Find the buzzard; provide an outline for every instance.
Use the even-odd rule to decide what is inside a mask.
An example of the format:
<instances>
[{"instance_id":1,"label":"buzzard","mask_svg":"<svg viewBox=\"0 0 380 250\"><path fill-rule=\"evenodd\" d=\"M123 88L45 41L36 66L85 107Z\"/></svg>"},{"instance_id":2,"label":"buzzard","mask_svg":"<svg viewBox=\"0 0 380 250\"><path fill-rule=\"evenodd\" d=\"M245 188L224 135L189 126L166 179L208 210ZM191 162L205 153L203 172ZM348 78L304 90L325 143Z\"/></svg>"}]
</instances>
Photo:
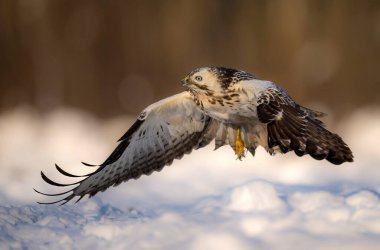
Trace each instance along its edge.
<instances>
[{"instance_id":1,"label":"buzzard","mask_svg":"<svg viewBox=\"0 0 380 250\"><path fill-rule=\"evenodd\" d=\"M56 165L56 169L65 176L76 178L85 177L71 184L61 184L50 179L41 171L42 179L49 184L61 187L78 185L63 193L49 194L34 190L43 195L52 196L67 195L62 199L52 202L40 202L41 204L66 203L78 196L77 202L86 195L92 196L99 192L128 180L138 178L142 175L148 175L155 171L160 171L163 167L172 163L174 159L179 159L185 154L208 145L214 139L216 149L224 145L230 145L240 161L248 151L254 156L256 147L261 146L272 155L277 152L284 153L292 151L298 156L309 155L315 159L320 160L325 159L334 164L340 164L353 161L353 154L341 137L327 130L323 122L318 119L325 114L304 107L298 104L282 89L270 81L256 79L253 75L239 70L221 67L202 67L194 70L181 81L186 91L154 103L141 112L137 119L125 134L119 139L117 147L103 163L97 166L84 163L84 165L98 167L92 173L80 176L69 173Z\"/></svg>"}]
</instances>

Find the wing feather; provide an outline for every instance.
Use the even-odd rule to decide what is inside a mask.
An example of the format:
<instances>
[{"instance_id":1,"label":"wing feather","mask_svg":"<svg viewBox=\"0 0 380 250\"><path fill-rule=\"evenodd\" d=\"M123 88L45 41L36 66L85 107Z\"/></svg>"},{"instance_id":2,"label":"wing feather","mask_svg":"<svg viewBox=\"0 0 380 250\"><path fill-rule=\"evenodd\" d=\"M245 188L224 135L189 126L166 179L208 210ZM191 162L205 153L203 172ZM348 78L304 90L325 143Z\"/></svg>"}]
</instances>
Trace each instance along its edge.
<instances>
[{"instance_id":1,"label":"wing feather","mask_svg":"<svg viewBox=\"0 0 380 250\"><path fill-rule=\"evenodd\" d=\"M168 98L151 105L143 111L137 120L125 134L120 139L118 145L106 160L96 170L81 181L71 184L61 184L51 180L41 173L43 180L49 184L62 187L71 185L80 184L71 190L57 194L46 194L36 190L36 192L50 196L65 194L72 191L72 194L58 201L51 202L51 204L61 202L65 203L77 196L80 197L78 201L87 194L91 196L112 186L118 185L122 182L138 178L142 175L149 175L153 172L162 170L163 167L172 163L174 159L179 159L193 150L204 146L210 143L215 136L219 123L204 114L197 106L188 92L184 92ZM56 166L57 170L63 175L71 177L82 177L71 174Z\"/></svg>"},{"instance_id":2,"label":"wing feather","mask_svg":"<svg viewBox=\"0 0 380 250\"><path fill-rule=\"evenodd\" d=\"M353 156L351 151L344 141L337 135L325 129L325 125L316 117L322 117L324 113L312 110L298 105L280 89L270 88L262 92L258 101L257 112L259 120L263 123L267 124L268 138L268 144L269 148L279 147L283 154L293 150L299 157L309 153L315 159L320 160L325 159L334 164L340 164L347 161L349 162L353 161Z\"/></svg>"}]
</instances>

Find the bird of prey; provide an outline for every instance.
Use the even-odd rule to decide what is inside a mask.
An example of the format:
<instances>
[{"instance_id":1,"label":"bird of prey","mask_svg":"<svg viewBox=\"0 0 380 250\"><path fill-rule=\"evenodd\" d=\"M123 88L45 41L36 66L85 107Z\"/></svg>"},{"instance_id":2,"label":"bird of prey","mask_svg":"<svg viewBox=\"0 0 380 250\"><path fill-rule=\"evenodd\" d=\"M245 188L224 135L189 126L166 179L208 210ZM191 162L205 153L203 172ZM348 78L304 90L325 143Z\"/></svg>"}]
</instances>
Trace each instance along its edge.
<instances>
[{"instance_id":1,"label":"bird of prey","mask_svg":"<svg viewBox=\"0 0 380 250\"><path fill-rule=\"evenodd\" d=\"M214 139L216 149L224 145L230 145L239 160L249 151L254 156L256 147L261 146L272 155L277 152L284 153L292 151L298 156L309 155L315 159L320 160L325 159L334 164L340 164L353 161L352 152L340 136L329 131L319 119L324 113L312 110L299 105L282 89L270 81L257 79L249 73L239 70L221 67L203 67L194 70L187 75L181 82L186 91L154 103L141 112L137 119L129 129L119 140L119 144L106 160L98 166L82 163L88 166L96 166L96 170L89 174L80 176L69 173L56 165L56 169L63 175L74 178L85 177L79 181L69 184L63 184L52 181L41 171L42 179L52 185L62 187L76 185L73 189L61 193L51 194L35 191L48 196L55 196L67 194L64 198L53 202L39 202L43 204L66 203L75 197L80 199L86 195L92 196L99 192L128 180L138 178L142 175L148 175L155 171L160 171L163 167L172 163L174 159L179 159L185 154L208 145Z\"/></svg>"}]
</instances>

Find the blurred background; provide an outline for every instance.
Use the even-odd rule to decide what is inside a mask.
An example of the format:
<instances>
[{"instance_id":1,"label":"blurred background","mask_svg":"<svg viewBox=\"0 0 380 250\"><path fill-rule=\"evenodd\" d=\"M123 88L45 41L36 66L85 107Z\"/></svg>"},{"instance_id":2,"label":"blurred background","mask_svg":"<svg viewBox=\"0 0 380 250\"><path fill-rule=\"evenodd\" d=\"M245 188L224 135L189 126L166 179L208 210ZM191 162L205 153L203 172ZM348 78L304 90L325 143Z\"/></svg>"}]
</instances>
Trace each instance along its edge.
<instances>
[{"instance_id":1,"label":"blurred background","mask_svg":"<svg viewBox=\"0 0 380 250\"><path fill-rule=\"evenodd\" d=\"M114 0L0 0L0 249L57 248L57 244L73 242L82 249L106 248L113 249L148 249L150 243L153 249L178 249L190 244L190 249L275 249L294 248L295 241L302 250L312 245L319 249L378 249L380 242L380 149L380 0L374 0L254 0L218 1L214 0L144 1ZM50 202L55 199L36 194L32 187L50 194L65 191L42 182L40 174L41 169L49 178L62 183L74 182L55 171L54 162L72 174L88 173L95 169L82 166L81 161L96 164L103 162L116 146L116 142L143 108L155 101L182 91L180 80L193 69L201 66L225 66L246 70L261 79L272 80L282 87L300 104L329 114L324 120L330 129L343 137L354 153L354 162L335 166L325 161L317 161L308 156L299 158L292 153L272 157L259 147L254 158L250 154L242 161L236 161L232 148L224 147L214 152L212 145L197 151L157 173L130 181L90 199L60 207L36 205L36 201ZM147 219L132 221L123 218L134 210L138 219L147 215Z\"/></svg>"},{"instance_id":2,"label":"blurred background","mask_svg":"<svg viewBox=\"0 0 380 250\"><path fill-rule=\"evenodd\" d=\"M63 106L84 110L103 118L126 114L137 115L147 104L183 90L178 82L194 68L204 66L225 66L237 68L250 72L260 78L274 81L289 92L292 97L301 103L319 107L339 119L345 114L363 106L380 104L380 1L374 0L352 1L308 0L271 1L203 1L199 0L165 1L89 1L65 0L61 1L39 0L1 0L0 5L0 112L23 106L29 106L41 113L51 111Z\"/></svg>"}]
</instances>

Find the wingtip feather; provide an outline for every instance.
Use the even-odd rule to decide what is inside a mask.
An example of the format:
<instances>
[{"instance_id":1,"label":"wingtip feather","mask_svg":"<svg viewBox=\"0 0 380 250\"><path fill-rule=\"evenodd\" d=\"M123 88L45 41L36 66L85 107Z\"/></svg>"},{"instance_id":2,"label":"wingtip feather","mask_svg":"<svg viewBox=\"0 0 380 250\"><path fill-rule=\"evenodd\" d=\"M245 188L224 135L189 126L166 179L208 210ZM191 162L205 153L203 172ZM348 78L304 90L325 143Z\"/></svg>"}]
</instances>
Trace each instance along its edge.
<instances>
[{"instance_id":1,"label":"wingtip feather","mask_svg":"<svg viewBox=\"0 0 380 250\"><path fill-rule=\"evenodd\" d=\"M40 191L36 190L38 189L33 188L33 190L37 193L42 194L40 195L51 196L57 196L61 195L66 194L73 191L72 189L61 193L52 194L44 193Z\"/></svg>"},{"instance_id":2,"label":"wingtip feather","mask_svg":"<svg viewBox=\"0 0 380 250\"><path fill-rule=\"evenodd\" d=\"M86 175L75 175L67 172L61 168L56 164L55 165L55 166L58 172L59 172L63 175L69 177L76 177L74 178L79 177L84 177L88 176L88 174Z\"/></svg>"},{"instance_id":3,"label":"wingtip feather","mask_svg":"<svg viewBox=\"0 0 380 250\"><path fill-rule=\"evenodd\" d=\"M43 172L42 170L41 172L41 176L44 181L51 185L56 186L62 187L69 186L77 184L79 184L81 181L70 184L64 184L58 183L54 181L53 181L46 176Z\"/></svg>"},{"instance_id":4,"label":"wingtip feather","mask_svg":"<svg viewBox=\"0 0 380 250\"><path fill-rule=\"evenodd\" d=\"M83 162L80 162L84 165L90 167L95 167L99 165L97 165L91 164Z\"/></svg>"}]
</instances>

